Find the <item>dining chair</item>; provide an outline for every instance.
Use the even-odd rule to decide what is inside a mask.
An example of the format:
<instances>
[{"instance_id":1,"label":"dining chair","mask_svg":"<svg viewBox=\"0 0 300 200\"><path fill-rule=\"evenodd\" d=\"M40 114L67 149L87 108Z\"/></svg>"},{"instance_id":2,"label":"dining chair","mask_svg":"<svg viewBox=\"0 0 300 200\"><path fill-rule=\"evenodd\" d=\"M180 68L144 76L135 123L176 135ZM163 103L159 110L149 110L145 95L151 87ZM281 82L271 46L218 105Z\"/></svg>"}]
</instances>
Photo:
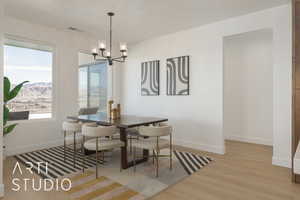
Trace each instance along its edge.
<instances>
[{"instance_id":1,"label":"dining chair","mask_svg":"<svg viewBox=\"0 0 300 200\"><path fill-rule=\"evenodd\" d=\"M98 152L101 151L109 150L122 147L125 145L123 141L117 140L112 139L112 136L117 132L117 128L114 126L100 126L94 127L96 126L83 125L82 129L83 139L83 144L81 148L97 152L96 153L96 178L98 178ZM83 173L84 171L85 163L85 159L86 155L83 155L82 159ZM94 138L89 140L85 141L85 137L87 137ZM120 171L121 169L121 159L120 161Z\"/></svg>"},{"instance_id":2,"label":"dining chair","mask_svg":"<svg viewBox=\"0 0 300 200\"><path fill-rule=\"evenodd\" d=\"M77 148L77 144L81 144L82 143L81 124L75 121L64 121L62 127L64 135L64 163L66 160L66 150L67 146L73 144L73 162L75 168L76 160Z\"/></svg>"},{"instance_id":3,"label":"dining chair","mask_svg":"<svg viewBox=\"0 0 300 200\"><path fill-rule=\"evenodd\" d=\"M144 149L148 149L150 152L152 149L153 165L154 163L154 158L156 161L156 177L158 177L159 163L159 158L162 157L169 157L170 163L169 169L172 170L172 127L168 125L164 125L162 126L153 126L149 127L145 126L139 128L139 132L140 136L144 137L148 137L146 138L140 138L137 140L133 141L132 145L133 147L133 155L134 171L136 171L136 150L137 148ZM168 148L169 148L169 155L160 155L160 150ZM169 140L161 138L161 137L165 137L163 136L169 136Z\"/></svg>"}]
</instances>

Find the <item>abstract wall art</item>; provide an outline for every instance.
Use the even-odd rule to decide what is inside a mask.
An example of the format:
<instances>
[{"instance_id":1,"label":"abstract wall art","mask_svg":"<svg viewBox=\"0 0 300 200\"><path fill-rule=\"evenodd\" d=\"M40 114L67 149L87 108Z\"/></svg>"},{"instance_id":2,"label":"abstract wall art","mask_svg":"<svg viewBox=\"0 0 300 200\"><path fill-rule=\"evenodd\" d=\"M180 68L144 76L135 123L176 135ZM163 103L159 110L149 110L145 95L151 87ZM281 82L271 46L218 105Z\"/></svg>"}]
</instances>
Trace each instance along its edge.
<instances>
[{"instance_id":1,"label":"abstract wall art","mask_svg":"<svg viewBox=\"0 0 300 200\"><path fill-rule=\"evenodd\" d=\"M168 58L166 62L167 68L167 95L173 96L178 95L188 95L190 94L189 87L189 56L179 56L181 57L169 58Z\"/></svg>"},{"instance_id":2,"label":"abstract wall art","mask_svg":"<svg viewBox=\"0 0 300 200\"><path fill-rule=\"evenodd\" d=\"M159 90L159 82L160 84L159 77L159 73L160 65L159 60L157 60L153 61L143 62L141 65L141 95L144 96L158 96L160 91Z\"/></svg>"}]
</instances>

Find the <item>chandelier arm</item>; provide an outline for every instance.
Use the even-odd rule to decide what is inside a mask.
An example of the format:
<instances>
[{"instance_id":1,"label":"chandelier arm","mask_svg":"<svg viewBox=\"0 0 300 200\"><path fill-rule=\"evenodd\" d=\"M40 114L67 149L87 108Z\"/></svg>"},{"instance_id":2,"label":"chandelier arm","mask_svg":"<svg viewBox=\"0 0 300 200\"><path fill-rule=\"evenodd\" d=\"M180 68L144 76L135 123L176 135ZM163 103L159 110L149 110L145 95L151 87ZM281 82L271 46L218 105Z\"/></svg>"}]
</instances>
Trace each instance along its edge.
<instances>
[{"instance_id":1,"label":"chandelier arm","mask_svg":"<svg viewBox=\"0 0 300 200\"><path fill-rule=\"evenodd\" d=\"M115 62L124 63L126 61L120 60L115 60Z\"/></svg>"},{"instance_id":2,"label":"chandelier arm","mask_svg":"<svg viewBox=\"0 0 300 200\"><path fill-rule=\"evenodd\" d=\"M115 59L111 59L114 61L122 63L126 61L123 59L124 60Z\"/></svg>"},{"instance_id":3,"label":"chandelier arm","mask_svg":"<svg viewBox=\"0 0 300 200\"><path fill-rule=\"evenodd\" d=\"M124 60L124 57L123 56L119 56L121 57L112 58L112 60L117 60L121 59Z\"/></svg>"}]
</instances>

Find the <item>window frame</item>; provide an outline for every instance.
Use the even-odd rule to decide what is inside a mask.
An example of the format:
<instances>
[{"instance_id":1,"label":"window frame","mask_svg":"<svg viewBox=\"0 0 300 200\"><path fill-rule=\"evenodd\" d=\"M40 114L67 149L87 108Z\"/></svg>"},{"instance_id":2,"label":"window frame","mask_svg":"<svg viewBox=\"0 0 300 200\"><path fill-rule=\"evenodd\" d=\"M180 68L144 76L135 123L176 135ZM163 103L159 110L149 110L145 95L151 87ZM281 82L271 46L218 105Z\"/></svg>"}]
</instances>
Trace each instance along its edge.
<instances>
[{"instance_id":1,"label":"window frame","mask_svg":"<svg viewBox=\"0 0 300 200\"><path fill-rule=\"evenodd\" d=\"M52 98L51 113L51 117L47 118L38 118L34 119L22 120L11 121L11 122L26 123L45 122L50 121L55 121L57 118L58 98L58 92L57 88L58 78L57 59L57 48L55 44L45 41L30 39L25 37L8 34L4 34L4 39L3 46L7 45L10 46L7 43L8 40L15 40L21 42L35 44L37 45L50 47L52 51L52 68L51 72L52 84L52 90L51 94Z\"/></svg>"}]
</instances>

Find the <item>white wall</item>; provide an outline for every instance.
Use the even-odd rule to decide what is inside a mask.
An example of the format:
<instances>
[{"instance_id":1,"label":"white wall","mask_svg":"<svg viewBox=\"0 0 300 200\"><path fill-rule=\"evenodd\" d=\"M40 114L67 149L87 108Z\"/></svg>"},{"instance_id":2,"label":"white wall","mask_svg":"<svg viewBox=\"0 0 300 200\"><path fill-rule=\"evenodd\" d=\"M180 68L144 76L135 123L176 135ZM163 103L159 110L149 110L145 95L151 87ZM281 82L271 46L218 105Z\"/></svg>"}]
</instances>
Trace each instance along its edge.
<instances>
[{"instance_id":1,"label":"white wall","mask_svg":"<svg viewBox=\"0 0 300 200\"><path fill-rule=\"evenodd\" d=\"M129 57L128 61L122 69L122 77L121 86L122 90L121 97L124 112L131 114L153 116L168 117L175 128L174 137L175 143L195 148L223 154L225 149L223 141L223 37L236 34L267 28L272 29L274 34L274 46L273 50L274 56L273 64L274 106L274 113L273 117L274 125L274 148L273 163L284 166L290 166L291 156L290 157L291 139L291 62L292 50L291 41L291 5L287 5L276 8L270 9L247 15L171 34L145 41L130 47ZM190 83L191 95L178 97L166 96L166 78L165 61L167 57L190 55ZM161 62L161 68L160 72L161 80L161 95L156 97L149 97L141 96L140 91L140 68L141 62L158 58Z\"/></svg>"},{"instance_id":2,"label":"white wall","mask_svg":"<svg viewBox=\"0 0 300 200\"><path fill-rule=\"evenodd\" d=\"M93 62L94 62L94 60L93 55L89 54L88 54L85 52L80 52L78 55L78 64L81 65L89 64Z\"/></svg>"},{"instance_id":3,"label":"white wall","mask_svg":"<svg viewBox=\"0 0 300 200\"><path fill-rule=\"evenodd\" d=\"M2 79L3 75L3 24L4 12L4 8L3 1L0 1L0 80L4 80ZM0 197L4 195L3 175L3 157L2 159L3 152L3 148L0 148ZM2 125L3 117L3 94L4 93L0 92L0 100L1 98L0 105L0 133L4 132L3 131L3 123ZM3 136L1 133L0 135L0 147L2 147L3 140ZM0 81L0 91L3 91L3 81Z\"/></svg>"},{"instance_id":4,"label":"white wall","mask_svg":"<svg viewBox=\"0 0 300 200\"><path fill-rule=\"evenodd\" d=\"M272 30L267 29L231 36L224 38L224 105L224 122L223 120L224 127L223 131L226 139L234 140L253 143L269 145L273 145L273 59L272 54L273 44L273 35Z\"/></svg>"},{"instance_id":5,"label":"white wall","mask_svg":"<svg viewBox=\"0 0 300 200\"><path fill-rule=\"evenodd\" d=\"M59 30L33 24L7 17L6 16L4 27L5 34L7 34L51 45L55 48L55 58L53 70L53 105L54 119L31 120L20 122L15 131L4 137L7 150L7 154L10 155L25 152L56 145L62 144L63 138L61 132L61 123L65 118L66 116L77 113L78 109L78 52L80 51L89 52L93 45L96 44L96 40L84 36L76 33L60 31Z\"/></svg>"}]
</instances>

